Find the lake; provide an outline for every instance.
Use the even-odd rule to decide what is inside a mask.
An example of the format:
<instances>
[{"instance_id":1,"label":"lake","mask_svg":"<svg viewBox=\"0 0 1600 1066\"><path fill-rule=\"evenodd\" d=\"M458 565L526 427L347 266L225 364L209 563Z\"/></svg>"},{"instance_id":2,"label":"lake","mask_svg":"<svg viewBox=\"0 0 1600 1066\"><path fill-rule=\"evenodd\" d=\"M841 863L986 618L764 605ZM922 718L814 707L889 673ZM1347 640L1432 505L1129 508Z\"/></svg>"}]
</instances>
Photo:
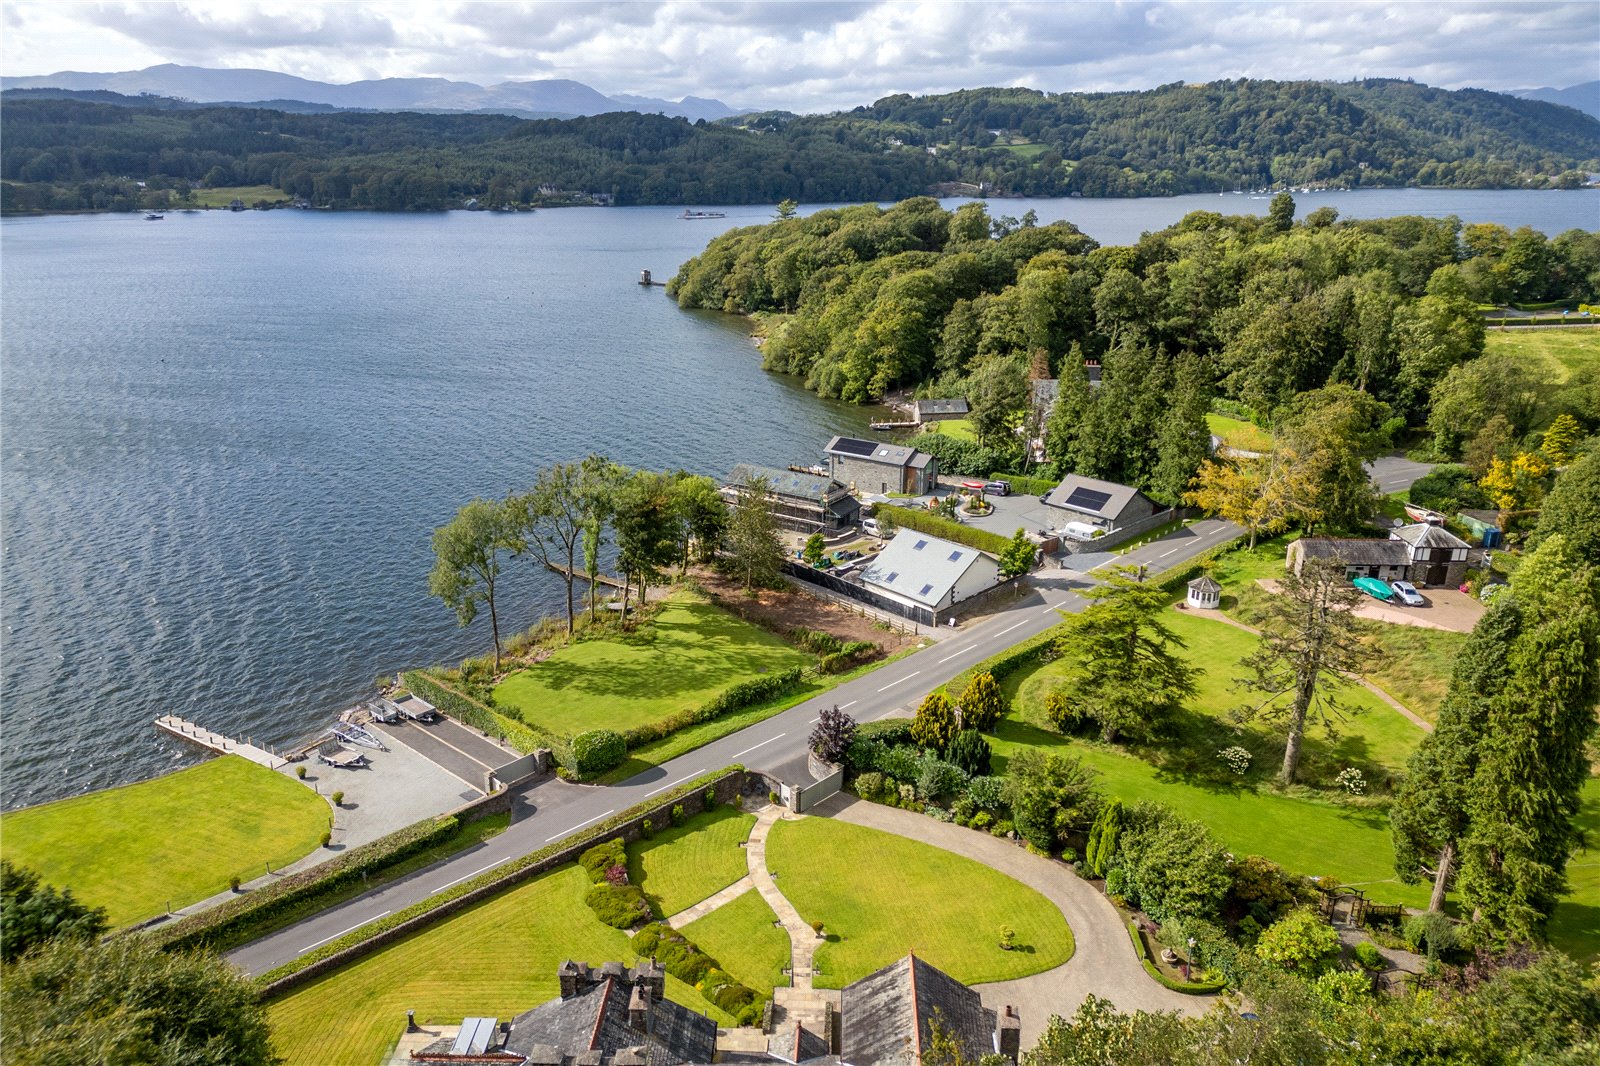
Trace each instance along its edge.
<instances>
[{"instance_id":1,"label":"lake","mask_svg":"<svg viewBox=\"0 0 1600 1066\"><path fill-rule=\"evenodd\" d=\"M430 533L468 499L524 488L538 467L595 451L631 465L724 475L736 462L813 463L830 434L864 432L872 412L816 398L791 380L765 373L740 321L680 310L658 289L636 284L641 268L664 280L720 230L770 219L771 208L727 207L725 220L680 221L678 207L400 216L298 212L171 214L161 223L113 215L7 220L0 224L0 673L3 677L3 805L10 808L149 776L193 759L195 753L158 737L150 720L166 712L279 747L307 736L387 671L459 659L487 648L486 622L461 631L450 611L426 594ZM1415 213L1559 230L1600 227L1600 194L1413 191L1297 196L1302 213L1328 203L1349 218ZM1071 219L1103 243L1127 243L1194 210L1265 213L1267 200L1215 195L1155 200L993 201L992 213ZM507 633L560 605L558 582L517 563L502 612Z\"/></svg>"}]
</instances>

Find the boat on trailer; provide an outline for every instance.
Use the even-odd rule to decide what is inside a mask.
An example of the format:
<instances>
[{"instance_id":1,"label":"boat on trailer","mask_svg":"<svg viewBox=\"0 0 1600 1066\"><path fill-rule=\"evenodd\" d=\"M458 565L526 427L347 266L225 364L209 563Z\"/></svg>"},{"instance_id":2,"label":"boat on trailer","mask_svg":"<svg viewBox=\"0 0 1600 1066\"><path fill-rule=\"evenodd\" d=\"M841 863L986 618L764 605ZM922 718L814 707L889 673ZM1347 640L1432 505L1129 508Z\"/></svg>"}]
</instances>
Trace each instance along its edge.
<instances>
[{"instance_id":1,"label":"boat on trailer","mask_svg":"<svg viewBox=\"0 0 1600 1066\"><path fill-rule=\"evenodd\" d=\"M378 735L361 725L348 722L338 722L332 727L331 731L334 736L347 742L382 751L388 751L387 747Z\"/></svg>"}]
</instances>

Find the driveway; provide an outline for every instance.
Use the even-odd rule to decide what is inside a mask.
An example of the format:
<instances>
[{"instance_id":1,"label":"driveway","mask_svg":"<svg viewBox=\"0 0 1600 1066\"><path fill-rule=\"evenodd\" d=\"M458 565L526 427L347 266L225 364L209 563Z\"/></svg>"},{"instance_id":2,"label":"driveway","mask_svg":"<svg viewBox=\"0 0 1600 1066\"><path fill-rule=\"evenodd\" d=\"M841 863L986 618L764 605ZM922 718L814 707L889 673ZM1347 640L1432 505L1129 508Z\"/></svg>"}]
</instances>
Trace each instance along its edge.
<instances>
[{"instance_id":1,"label":"driveway","mask_svg":"<svg viewBox=\"0 0 1600 1066\"><path fill-rule=\"evenodd\" d=\"M1353 612L1356 616L1381 622L1469 634L1486 611L1486 606L1470 595L1453 588L1418 589L1426 603L1421 607L1407 607L1394 603L1385 603L1364 596ZM1281 591L1279 582L1269 579L1258 579L1257 584L1266 591L1276 594Z\"/></svg>"},{"instance_id":2,"label":"driveway","mask_svg":"<svg viewBox=\"0 0 1600 1066\"><path fill-rule=\"evenodd\" d=\"M1188 1015L1201 1015L1216 1002L1217 996L1191 996L1169 990L1150 978L1135 955L1130 937L1117 910L1098 891L1059 862L1034 855L1013 842L909 812L859 800L842 793L809 812L812 816L829 817L906 837L970 858L1035 889L1060 908L1072 931L1075 943L1074 957L1059 967L1025 978L976 986L985 1006L998 1011L1008 1004L1017 1008L1021 1018L1023 1048L1035 1045L1051 1014L1069 1018L1090 993L1111 1001L1122 1011L1176 1011Z\"/></svg>"}]
</instances>

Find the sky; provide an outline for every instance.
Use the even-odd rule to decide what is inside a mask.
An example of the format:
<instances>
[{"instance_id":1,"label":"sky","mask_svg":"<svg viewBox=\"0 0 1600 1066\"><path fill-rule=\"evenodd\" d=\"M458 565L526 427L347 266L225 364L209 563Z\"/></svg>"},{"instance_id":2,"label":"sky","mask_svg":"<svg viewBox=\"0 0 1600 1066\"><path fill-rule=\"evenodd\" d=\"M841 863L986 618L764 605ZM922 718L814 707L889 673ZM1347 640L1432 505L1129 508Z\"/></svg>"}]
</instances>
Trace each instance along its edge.
<instances>
[{"instance_id":1,"label":"sky","mask_svg":"<svg viewBox=\"0 0 1600 1066\"><path fill-rule=\"evenodd\" d=\"M1057 92L1121 90L1225 78L1330 79L1402 76L1445 88L1559 88L1600 78L1600 1L1347 0L1343 2L967 2L915 0L780 2L333 2L0 0L0 70L9 75L132 70L161 63L265 69L336 83L383 77L431 76L487 84L508 80L571 78L605 92L674 98L695 94L743 107L820 111L854 107L896 92L919 94L982 86L1024 86Z\"/></svg>"}]
</instances>

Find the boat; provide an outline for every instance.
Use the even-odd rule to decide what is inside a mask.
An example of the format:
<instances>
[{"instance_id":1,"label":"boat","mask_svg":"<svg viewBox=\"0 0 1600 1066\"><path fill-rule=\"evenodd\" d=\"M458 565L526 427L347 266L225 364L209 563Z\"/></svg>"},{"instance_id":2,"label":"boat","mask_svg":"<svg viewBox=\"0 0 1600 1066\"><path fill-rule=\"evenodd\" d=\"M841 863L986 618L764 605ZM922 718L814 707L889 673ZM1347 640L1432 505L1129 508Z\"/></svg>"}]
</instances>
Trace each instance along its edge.
<instances>
[{"instance_id":1,"label":"boat","mask_svg":"<svg viewBox=\"0 0 1600 1066\"><path fill-rule=\"evenodd\" d=\"M144 220L151 221L158 221L164 219L164 214L154 212L150 212L144 216Z\"/></svg>"},{"instance_id":2,"label":"boat","mask_svg":"<svg viewBox=\"0 0 1600 1066\"><path fill-rule=\"evenodd\" d=\"M1446 516L1439 512L1414 504L1408 503L1403 506L1404 513L1415 522L1436 525L1442 525L1446 520Z\"/></svg>"},{"instance_id":3,"label":"boat","mask_svg":"<svg viewBox=\"0 0 1600 1066\"><path fill-rule=\"evenodd\" d=\"M702 211L689 209L685 209L679 218L683 220L717 219L726 218L725 213L716 211Z\"/></svg>"},{"instance_id":4,"label":"boat","mask_svg":"<svg viewBox=\"0 0 1600 1066\"><path fill-rule=\"evenodd\" d=\"M1387 583L1377 578L1363 576L1352 579L1352 583L1357 589L1382 602L1386 602L1392 599L1395 594Z\"/></svg>"}]
</instances>

